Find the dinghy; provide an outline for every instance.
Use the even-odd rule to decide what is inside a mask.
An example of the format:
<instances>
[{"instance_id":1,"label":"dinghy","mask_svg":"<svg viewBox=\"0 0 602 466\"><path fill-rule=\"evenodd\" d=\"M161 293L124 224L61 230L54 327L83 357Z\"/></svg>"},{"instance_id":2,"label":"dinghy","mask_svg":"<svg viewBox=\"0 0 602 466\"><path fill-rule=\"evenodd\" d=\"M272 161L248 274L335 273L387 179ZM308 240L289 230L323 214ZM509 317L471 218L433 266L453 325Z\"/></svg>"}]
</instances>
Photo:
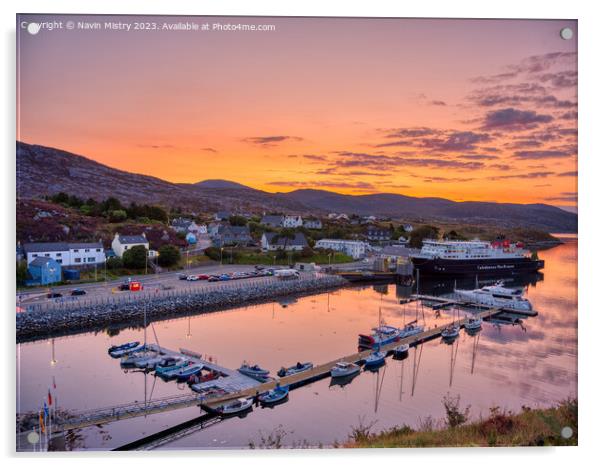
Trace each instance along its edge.
<instances>
[{"instance_id":1,"label":"dinghy","mask_svg":"<svg viewBox=\"0 0 602 466\"><path fill-rule=\"evenodd\" d=\"M130 342L120 345L116 345L112 346L108 349L108 353L113 357L114 357L116 358L120 356L113 356L112 352L113 353L117 351L124 350L132 349L138 346L139 346L140 342L136 341L132 342Z\"/></svg>"},{"instance_id":2,"label":"dinghy","mask_svg":"<svg viewBox=\"0 0 602 466\"><path fill-rule=\"evenodd\" d=\"M297 364L288 368L282 367L277 373L279 377L282 377L291 375L306 371L313 368L313 363L309 362L301 363L297 361Z\"/></svg>"},{"instance_id":3,"label":"dinghy","mask_svg":"<svg viewBox=\"0 0 602 466\"><path fill-rule=\"evenodd\" d=\"M401 358L407 354L409 350L409 345L407 344L402 344L393 349L393 357L396 358Z\"/></svg>"},{"instance_id":4,"label":"dinghy","mask_svg":"<svg viewBox=\"0 0 602 466\"><path fill-rule=\"evenodd\" d=\"M252 404L253 400L250 398L241 398L227 403L219 407L214 410L218 413L222 415L231 415L240 413L252 408Z\"/></svg>"},{"instance_id":5,"label":"dinghy","mask_svg":"<svg viewBox=\"0 0 602 466\"><path fill-rule=\"evenodd\" d=\"M193 364L186 366L171 374L170 378L176 378L178 382L186 382L192 375L196 375L201 371L204 366L200 364Z\"/></svg>"},{"instance_id":6,"label":"dinghy","mask_svg":"<svg viewBox=\"0 0 602 466\"><path fill-rule=\"evenodd\" d=\"M238 371L243 374L253 378L266 379L269 375L269 370L263 369L258 365L250 365L244 362L238 370Z\"/></svg>"},{"instance_id":7,"label":"dinghy","mask_svg":"<svg viewBox=\"0 0 602 466\"><path fill-rule=\"evenodd\" d=\"M376 367L384 363L386 357L386 353L381 351L376 351L371 354L367 357L364 359L366 369L367 368Z\"/></svg>"},{"instance_id":8,"label":"dinghy","mask_svg":"<svg viewBox=\"0 0 602 466\"><path fill-rule=\"evenodd\" d=\"M155 374L161 377L165 378L169 378L172 373L174 374L181 369L188 365L193 364L189 360L182 358L175 358L171 360L163 365L158 366L155 370Z\"/></svg>"},{"instance_id":9,"label":"dinghy","mask_svg":"<svg viewBox=\"0 0 602 466\"><path fill-rule=\"evenodd\" d=\"M272 405L280 402L284 400L288 396L289 390L289 386L276 386L275 388L263 394L258 397L259 402L263 405Z\"/></svg>"},{"instance_id":10,"label":"dinghy","mask_svg":"<svg viewBox=\"0 0 602 466\"><path fill-rule=\"evenodd\" d=\"M115 350L110 353L110 356L116 359L124 356L143 351L147 348L144 344L140 346L127 348Z\"/></svg>"}]
</instances>

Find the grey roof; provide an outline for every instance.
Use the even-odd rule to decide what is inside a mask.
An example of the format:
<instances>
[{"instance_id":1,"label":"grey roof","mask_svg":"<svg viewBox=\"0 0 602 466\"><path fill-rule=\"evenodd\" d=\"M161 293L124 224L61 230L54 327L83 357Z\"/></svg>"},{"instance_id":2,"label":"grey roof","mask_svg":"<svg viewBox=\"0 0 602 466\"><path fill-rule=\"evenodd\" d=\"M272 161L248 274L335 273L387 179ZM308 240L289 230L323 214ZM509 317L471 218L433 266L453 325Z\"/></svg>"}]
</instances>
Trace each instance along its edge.
<instances>
[{"instance_id":1,"label":"grey roof","mask_svg":"<svg viewBox=\"0 0 602 466\"><path fill-rule=\"evenodd\" d=\"M279 236L274 243L274 238L279 234L274 232L267 232L263 234L267 237L266 238L267 242L271 245L280 246L284 247L285 245L292 246L299 246L304 247L308 246L308 244L304 234L302 233L295 233L295 238L286 238Z\"/></svg>"},{"instance_id":2,"label":"grey roof","mask_svg":"<svg viewBox=\"0 0 602 466\"><path fill-rule=\"evenodd\" d=\"M53 259L49 257L37 257L32 261L30 262L29 266L37 266L42 267L46 266L49 262L52 262L58 264L60 268L60 264Z\"/></svg>"},{"instance_id":3,"label":"grey roof","mask_svg":"<svg viewBox=\"0 0 602 466\"><path fill-rule=\"evenodd\" d=\"M408 257L410 253L414 253L418 250L411 248L400 246L385 246L379 254L391 256Z\"/></svg>"},{"instance_id":4,"label":"grey roof","mask_svg":"<svg viewBox=\"0 0 602 466\"><path fill-rule=\"evenodd\" d=\"M58 252L57 251L63 252L70 249L103 248L102 242L75 242L71 243L65 242L40 242L38 243L25 243L23 246L23 250L27 253Z\"/></svg>"},{"instance_id":5,"label":"grey roof","mask_svg":"<svg viewBox=\"0 0 602 466\"><path fill-rule=\"evenodd\" d=\"M142 235L119 235L119 242L122 244L133 244L148 243L148 241L146 237Z\"/></svg>"},{"instance_id":6,"label":"grey roof","mask_svg":"<svg viewBox=\"0 0 602 466\"><path fill-rule=\"evenodd\" d=\"M283 217L284 216L276 215L265 215L267 216L263 216L260 223L263 224L275 225L279 225L282 223Z\"/></svg>"},{"instance_id":7,"label":"grey roof","mask_svg":"<svg viewBox=\"0 0 602 466\"><path fill-rule=\"evenodd\" d=\"M47 252L62 251L68 251L69 249L68 243L64 242L39 242L37 243L25 243L23 246L23 250L27 253Z\"/></svg>"},{"instance_id":8,"label":"grey roof","mask_svg":"<svg viewBox=\"0 0 602 466\"><path fill-rule=\"evenodd\" d=\"M250 230L248 226L234 226L227 224L223 224L221 225L220 225L218 230L219 234L225 234L229 233L235 235L241 235L250 234Z\"/></svg>"}]
</instances>

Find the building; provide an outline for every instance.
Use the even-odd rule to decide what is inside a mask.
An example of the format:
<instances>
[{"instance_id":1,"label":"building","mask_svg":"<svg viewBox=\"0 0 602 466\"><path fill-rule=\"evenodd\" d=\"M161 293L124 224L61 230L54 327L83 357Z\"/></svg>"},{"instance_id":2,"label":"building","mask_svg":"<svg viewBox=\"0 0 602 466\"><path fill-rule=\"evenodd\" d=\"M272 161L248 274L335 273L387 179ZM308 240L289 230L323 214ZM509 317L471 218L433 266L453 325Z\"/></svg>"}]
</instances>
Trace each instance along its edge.
<instances>
[{"instance_id":1,"label":"building","mask_svg":"<svg viewBox=\"0 0 602 466\"><path fill-rule=\"evenodd\" d=\"M316 242L315 248L328 249L344 253L355 259L361 258L365 256L369 246L366 242L360 241L336 239L321 239Z\"/></svg>"},{"instance_id":2,"label":"building","mask_svg":"<svg viewBox=\"0 0 602 466\"><path fill-rule=\"evenodd\" d=\"M303 221L303 226L308 229L311 229L318 230L322 229L322 223L320 219L314 218L308 218Z\"/></svg>"},{"instance_id":3,"label":"building","mask_svg":"<svg viewBox=\"0 0 602 466\"><path fill-rule=\"evenodd\" d=\"M118 257L122 258L124 253L128 250L136 246L144 246L148 251L149 247L149 243L144 232L140 235L121 235L118 233L116 233L112 242L112 248L114 252Z\"/></svg>"},{"instance_id":4,"label":"building","mask_svg":"<svg viewBox=\"0 0 602 466\"><path fill-rule=\"evenodd\" d=\"M28 265L37 258L43 257L53 259L62 266L76 266L104 264L106 258L103 246L101 242L43 242L39 243L25 243L23 246L23 253Z\"/></svg>"},{"instance_id":5,"label":"building","mask_svg":"<svg viewBox=\"0 0 602 466\"><path fill-rule=\"evenodd\" d=\"M253 242L248 225L242 226L233 226L225 223L219 225L217 233L213 238L214 244L218 247L229 246L233 245L246 246L253 243Z\"/></svg>"},{"instance_id":6,"label":"building","mask_svg":"<svg viewBox=\"0 0 602 466\"><path fill-rule=\"evenodd\" d=\"M384 228L380 228L371 225L367 229L366 237L370 241L389 241L391 238L391 233L389 229Z\"/></svg>"},{"instance_id":7,"label":"building","mask_svg":"<svg viewBox=\"0 0 602 466\"><path fill-rule=\"evenodd\" d=\"M231 215L231 213L227 211L218 211L214 216L215 220L220 221L224 221L229 219Z\"/></svg>"},{"instance_id":8,"label":"building","mask_svg":"<svg viewBox=\"0 0 602 466\"><path fill-rule=\"evenodd\" d=\"M406 224L402 226L405 232L409 232L408 233L413 231L413 226L410 224Z\"/></svg>"},{"instance_id":9,"label":"building","mask_svg":"<svg viewBox=\"0 0 602 466\"><path fill-rule=\"evenodd\" d=\"M195 235L200 234L207 234L207 226L203 224L199 225L192 219L179 218L173 219L171 225L174 230L179 233L191 233Z\"/></svg>"},{"instance_id":10,"label":"building","mask_svg":"<svg viewBox=\"0 0 602 466\"><path fill-rule=\"evenodd\" d=\"M282 226L285 228L295 228L303 226L303 220L301 216L295 215L285 215L282 221Z\"/></svg>"},{"instance_id":11,"label":"building","mask_svg":"<svg viewBox=\"0 0 602 466\"><path fill-rule=\"evenodd\" d=\"M290 238L281 236L277 233L271 232L266 232L262 235L261 244L262 250L271 251L281 250L290 251L300 251L309 246L304 234L300 233L295 233L294 238Z\"/></svg>"},{"instance_id":12,"label":"building","mask_svg":"<svg viewBox=\"0 0 602 466\"><path fill-rule=\"evenodd\" d=\"M276 228L281 227L283 223L283 216L279 215L264 215L261 220L260 223L262 225L271 227Z\"/></svg>"},{"instance_id":13,"label":"building","mask_svg":"<svg viewBox=\"0 0 602 466\"><path fill-rule=\"evenodd\" d=\"M28 266L28 271L30 278L27 282L28 285L47 285L60 282L62 278L62 269L61 264L51 257L36 257Z\"/></svg>"}]
</instances>

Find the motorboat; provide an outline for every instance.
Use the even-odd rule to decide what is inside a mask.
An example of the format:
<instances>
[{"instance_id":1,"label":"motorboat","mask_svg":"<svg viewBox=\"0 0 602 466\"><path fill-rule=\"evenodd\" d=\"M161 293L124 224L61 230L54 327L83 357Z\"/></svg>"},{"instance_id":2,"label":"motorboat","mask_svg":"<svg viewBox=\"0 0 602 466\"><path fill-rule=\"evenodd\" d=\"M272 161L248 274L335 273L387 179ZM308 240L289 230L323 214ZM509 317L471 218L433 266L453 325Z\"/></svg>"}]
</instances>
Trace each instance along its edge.
<instances>
[{"instance_id":1,"label":"motorboat","mask_svg":"<svg viewBox=\"0 0 602 466\"><path fill-rule=\"evenodd\" d=\"M155 371L157 375L161 375L162 373L166 372L183 367L188 361L188 360L184 358L168 356L164 358L162 362L158 363L155 367Z\"/></svg>"},{"instance_id":2,"label":"motorboat","mask_svg":"<svg viewBox=\"0 0 602 466\"><path fill-rule=\"evenodd\" d=\"M375 367L379 366L384 363L386 357L386 353L382 351L377 351L372 353L364 359L365 367L368 368Z\"/></svg>"},{"instance_id":3,"label":"motorboat","mask_svg":"<svg viewBox=\"0 0 602 466\"><path fill-rule=\"evenodd\" d=\"M252 404L253 402L252 398L240 398L233 401L227 403L218 407L215 411L220 414L225 415L231 415L240 413L252 408Z\"/></svg>"},{"instance_id":4,"label":"motorboat","mask_svg":"<svg viewBox=\"0 0 602 466\"><path fill-rule=\"evenodd\" d=\"M116 358L120 356L113 356L112 352L113 353L117 351L132 349L140 345L140 342L136 341L132 342L129 342L124 344L111 346L108 350L108 354Z\"/></svg>"},{"instance_id":5,"label":"motorboat","mask_svg":"<svg viewBox=\"0 0 602 466\"><path fill-rule=\"evenodd\" d=\"M479 289L469 290L455 290L455 293L462 299L474 304L485 306L526 311L530 311L533 309L529 300L523 297L524 289L514 289L504 287L502 282L499 282L494 285L489 286L485 286Z\"/></svg>"},{"instance_id":6,"label":"motorboat","mask_svg":"<svg viewBox=\"0 0 602 466\"><path fill-rule=\"evenodd\" d=\"M263 405L267 405L274 404L278 403L282 401L288 396L289 392L289 386L276 386L275 388L263 394L258 397L258 401Z\"/></svg>"},{"instance_id":7,"label":"motorboat","mask_svg":"<svg viewBox=\"0 0 602 466\"><path fill-rule=\"evenodd\" d=\"M373 328L371 334L369 335L360 334L358 338L358 343L360 347L376 348L398 340L401 338L400 329L387 325L380 325L377 327Z\"/></svg>"},{"instance_id":8,"label":"motorboat","mask_svg":"<svg viewBox=\"0 0 602 466\"><path fill-rule=\"evenodd\" d=\"M156 374L165 379L169 379L175 377L179 371L193 364L190 360L184 360L179 363L168 367L158 367L155 371Z\"/></svg>"},{"instance_id":9,"label":"motorboat","mask_svg":"<svg viewBox=\"0 0 602 466\"><path fill-rule=\"evenodd\" d=\"M410 347L409 344L402 344L394 348L393 353L393 357L398 358L400 358L404 356L408 353Z\"/></svg>"},{"instance_id":10,"label":"motorboat","mask_svg":"<svg viewBox=\"0 0 602 466\"><path fill-rule=\"evenodd\" d=\"M335 378L342 377L347 377L351 375L356 374L360 371L360 366L354 363L348 362L337 362L332 368L330 372L331 377Z\"/></svg>"},{"instance_id":11,"label":"motorboat","mask_svg":"<svg viewBox=\"0 0 602 466\"><path fill-rule=\"evenodd\" d=\"M313 363L309 362L302 363L297 361L297 364L288 368L283 367L278 371L277 375L280 377L288 376L303 372L313 368Z\"/></svg>"},{"instance_id":12,"label":"motorboat","mask_svg":"<svg viewBox=\"0 0 602 466\"><path fill-rule=\"evenodd\" d=\"M146 345L140 345L142 346L138 346L120 349L115 350L110 353L109 353L111 357L116 359L119 358L135 353L143 351L146 349Z\"/></svg>"},{"instance_id":13,"label":"motorboat","mask_svg":"<svg viewBox=\"0 0 602 466\"><path fill-rule=\"evenodd\" d=\"M204 367L203 364L197 363L199 364L191 364L187 366L183 367L176 371L170 374L170 378L176 378L178 382L186 382L190 377L199 373L202 369Z\"/></svg>"},{"instance_id":14,"label":"motorboat","mask_svg":"<svg viewBox=\"0 0 602 466\"><path fill-rule=\"evenodd\" d=\"M148 361L157 357L157 353L154 351L146 351L144 352L138 352L134 354L130 354L125 356L121 359L120 364L123 367L144 367Z\"/></svg>"},{"instance_id":15,"label":"motorboat","mask_svg":"<svg viewBox=\"0 0 602 466\"><path fill-rule=\"evenodd\" d=\"M270 370L262 369L259 365L255 364L256 365L250 365L244 362L238 370L241 373L250 377L255 378L264 379L268 377Z\"/></svg>"},{"instance_id":16,"label":"motorboat","mask_svg":"<svg viewBox=\"0 0 602 466\"><path fill-rule=\"evenodd\" d=\"M469 318L468 322L465 325L465 329L468 331L475 331L481 328L482 324L482 319L478 318Z\"/></svg>"},{"instance_id":17,"label":"motorboat","mask_svg":"<svg viewBox=\"0 0 602 466\"><path fill-rule=\"evenodd\" d=\"M441 334L442 338L446 340L451 340L456 338L459 336L460 326L455 323L454 323L442 329Z\"/></svg>"},{"instance_id":18,"label":"motorboat","mask_svg":"<svg viewBox=\"0 0 602 466\"><path fill-rule=\"evenodd\" d=\"M218 379L221 375L219 372L212 370L207 373L203 375L201 373L195 374L189 377L187 381L188 384L191 385L199 384L211 381L212 380Z\"/></svg>"},{"instance_id":19,"label":"motorboat","mask_svg":"<svg viewBox=\"0 0 602 466\"><path fill-rule=\"evenodd\" d=\"M415 335L424 331L424 327L420 325L417 325L416 321L414 321L409 323L402 328L400 330L400 338L405 338L410 336Z\"/></svg>"}]
</instances>

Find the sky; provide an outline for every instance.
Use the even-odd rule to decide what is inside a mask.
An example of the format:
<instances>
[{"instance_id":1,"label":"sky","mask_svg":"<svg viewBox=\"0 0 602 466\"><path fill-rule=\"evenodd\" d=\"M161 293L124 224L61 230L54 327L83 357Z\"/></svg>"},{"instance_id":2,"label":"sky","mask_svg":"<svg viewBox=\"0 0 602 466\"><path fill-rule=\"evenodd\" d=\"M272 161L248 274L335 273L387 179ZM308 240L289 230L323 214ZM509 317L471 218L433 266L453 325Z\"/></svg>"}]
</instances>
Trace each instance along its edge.
<instances>
[{"instance_id":1,"label":"sky","mask_svg":"<svg viewBox=\"0 0 602 466\"><path fill-rule=\"evenodd\" d=\"M542 202L575 211L577 203L577 21L571 20L473 20L318 18L255 18L20 15L17 19L18 140L63 149L123 170L155 176L173 182L192 183L207 179L227 179L270 192L286 192L301 188L315 188L351 194L386 192L423 197L442 197L458 201L470 200L524 203ZM157 30L108 29L106 23L142 23ZM237 24L271 26L267 31L223 30ZM169 30L179 23L198 24L199 30ZM575 32L571 40L562 39L559 31L568 26ZM42 25L35 36L25 29L31 21ZM100 23L98 30L79 29L79 23ZM51 21L62 22L63 28L48 29ZM73 21L75 29L67 30L67 21Z\"/></svg>"}]
</instances>

